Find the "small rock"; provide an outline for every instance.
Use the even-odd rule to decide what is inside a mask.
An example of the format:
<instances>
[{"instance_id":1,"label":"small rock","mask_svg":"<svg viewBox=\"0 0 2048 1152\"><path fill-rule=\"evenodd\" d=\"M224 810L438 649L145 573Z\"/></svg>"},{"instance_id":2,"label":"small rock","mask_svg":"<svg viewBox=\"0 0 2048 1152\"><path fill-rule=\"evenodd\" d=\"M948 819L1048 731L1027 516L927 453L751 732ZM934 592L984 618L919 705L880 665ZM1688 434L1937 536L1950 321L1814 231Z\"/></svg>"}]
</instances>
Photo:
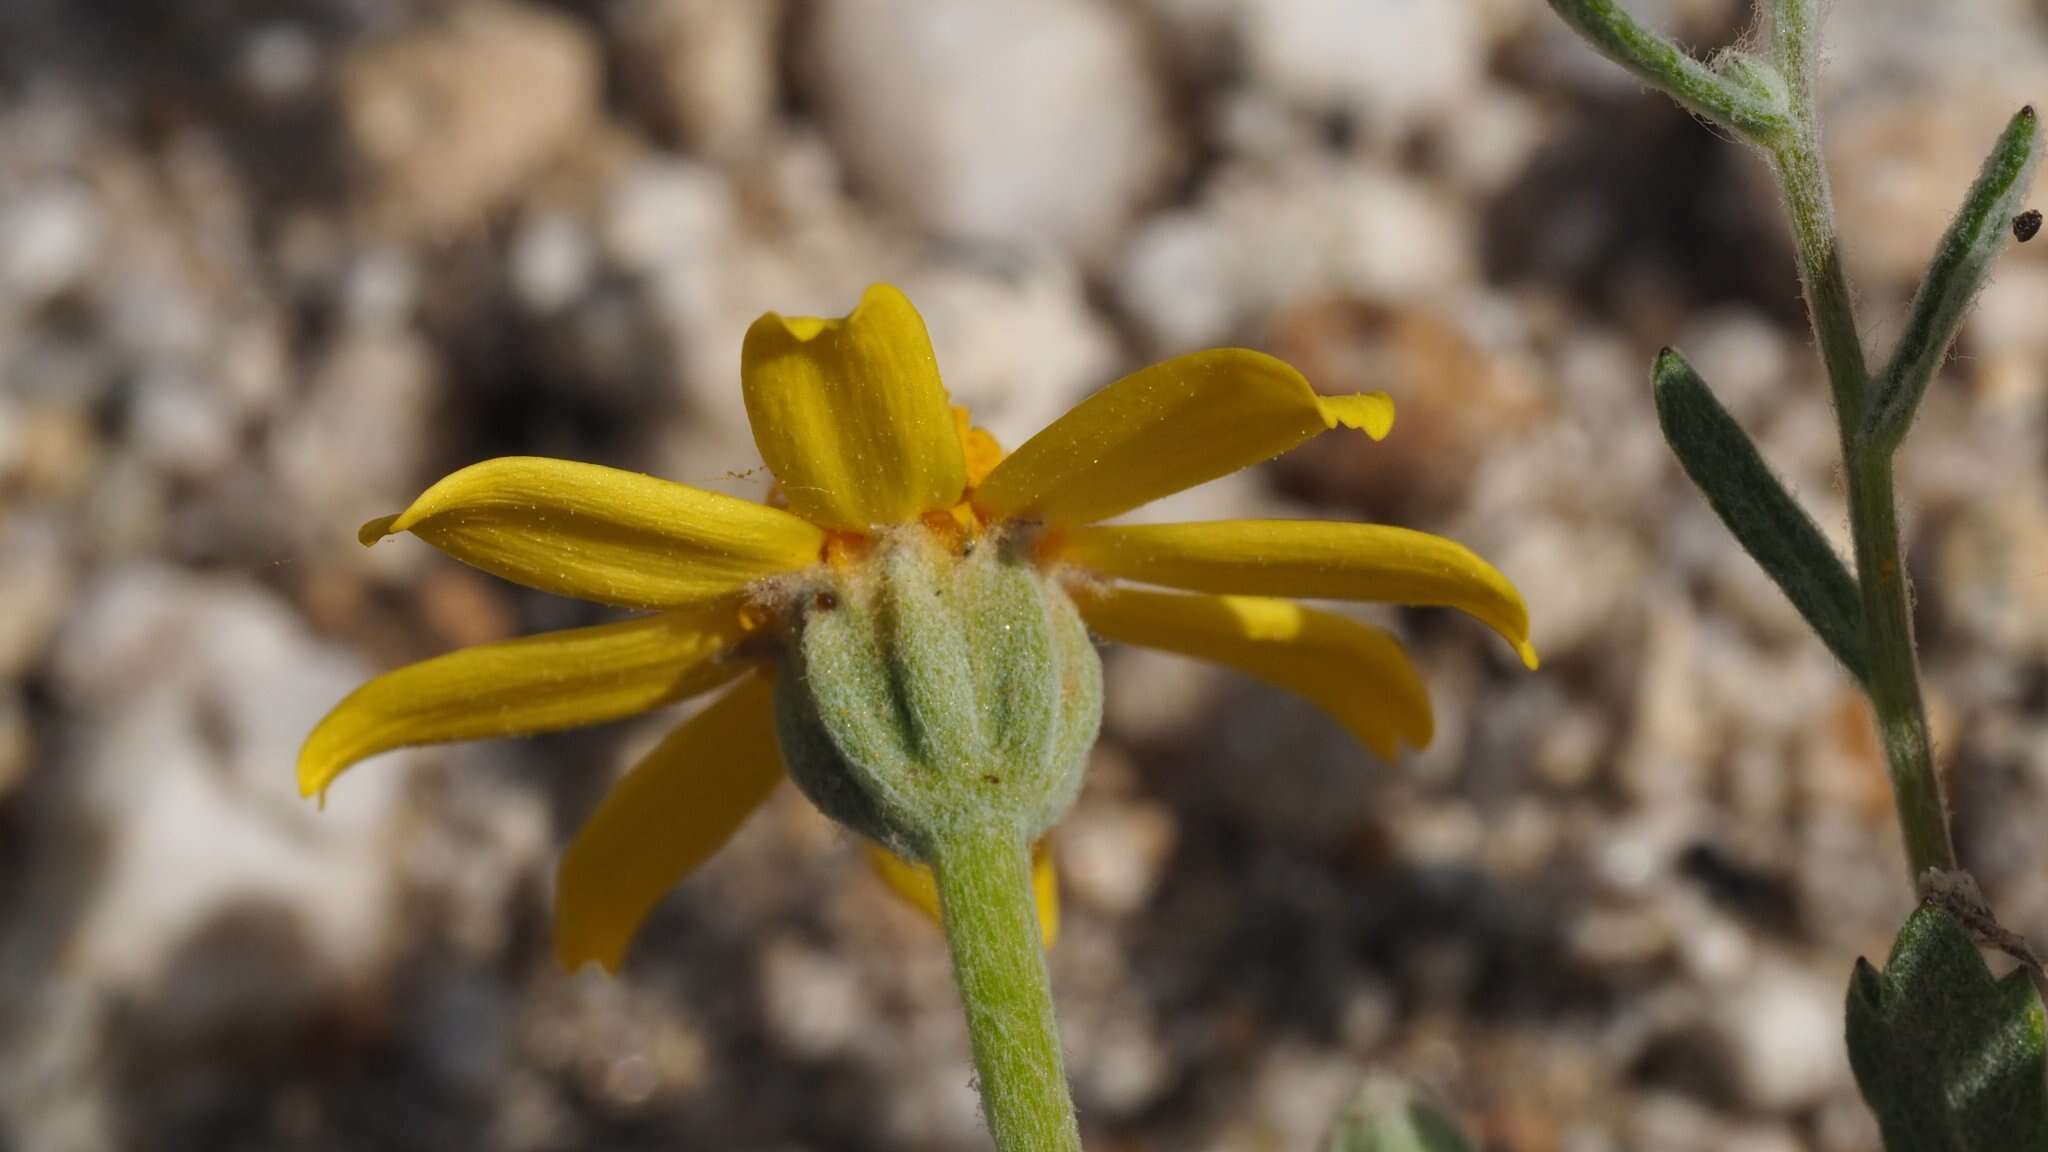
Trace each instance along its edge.
<instances>
[{"instance_id":1,"label":"small rock","mask_svg":"<svg viewBox=\"0 0 2048 1152\"><path fill-rule=\"evenodd\" d=\"M501 959L518 939L517 926L532 892L544 888L547 862L556 845L545 800L531 787L509 786L505 777L480 770L502 757L487 745L453 750L454 769L437 778L444 790L439 799L441 817L407 840L401 860L408 889L435 909L433 931L450 945L452 952L481 965Z\"/></svg>"},{"instance_id":2,"label":"small rock","mask_svg":"<svg viewBox=\"0 0 2048 1152\"><path fill-rule=\"evenodd\" d=\"M1507 190L1552 135L1544 118L1530 100L1519 91L1488 85L1474 89L1452 109L1444 114L1437 130L1438 149L1447 174L1463 191L1490 198Z\"/></svg>"},{"instance_id":3,"label":"small rock","mask_svg":"<svg viewBox=\"0 0 2048 1152\"><path fill-rule=\"evenodd\" d=\"M1802 969L1783 964L1763 963L1719 996L1709 1025L1719 1046L1720 1069L1744 1106L1756 1112L1781 1114L1813 1106L1848 1082L1848 1065L1841 1039L1841 989Z\"/></svg>"},{"instance_id":4,"label":"small rock","mask_svg":"<svg viewBox=\"0 0 2048 1152\"><path fill-rule=\"evenodd\" d=\"M76 575L70 555L70 544L60 523L46 516L19 514L0 518L0 588L5 590L7 610L0 613L0 683L13 683L23 678L42 656L47 642L62 622L75 591Z\"/></svg>"},{"instance_id":5,"label":"small rock","mask_svg":"<svg viewBox=\"0 0 2048 1152\"><path fill-rule=\"evenodd\" d=\"M1243 1119L1249 1129L1240 1141L1225 1142L1225 1147L1302 1149L1315 1147L1356 1090L1362 1073L1345 1059L1307 1048L1298 1042L1280 1040L1264 1053L1251 1085L1250 1109Z\"/></svg>"},{"instance_id":6,"label":"small rock","mask_svg":"<svg viewBox=\"0 0 2048 1152\"><path fill-rule=\"evenodd\" d=\"M436 366L428 345L410 333L369 331L348 334L316 365L307 397L274 436L272 446L279 475L319 525L356 524L407 505L417 494L435 397ZM400 550L379 550L394 558Z\"/></svg>"},{"instance_id":7,"label":"small rock","mask_svg":"<svg viewBox=\"0 0 2048 1152\"><path fill-rule=\"evenodd\" d=\"M628 271L656 275L670 268L704 260L716 253L724 237L733 230L737 209L730 185L717 169L691 160L648 161L631 169L617 182L607 203L600 234L605 252Z\"/></svg>"},{"instance_id":8,"label":"small rock","mask_svg":"<svg viewBox=\"0 0 2048 1152\"><path fill-rule=\"evenodd\" d=\"M1494 446L1532 424L1543 413L1537 383L1508 361L1487 355L1465 331L1427 309L1377 306L1352 297L1309 299L1275 314L1271 321L1273 352L1302 371L1319 391L1337 395L1382 390L1393 399L1397 414L1394 435L1372 445L1347 436L1321 437L1290 456L1283 467L1309 478L1311 490L1329 502L1392 510L1397 519L1439 520L1463 508L1471 479Z\"/></svg>"},{"instance_id":9,"label":"small rock","mask_svg":"<svg viewBox=\"0 0 2048 1152\"><path fill-rule=\"evenodd\" d=\"M79 546L103 561L144 558L164 550L173 526L169 476L146 463L139 454L113 454L94 474L79 526L83 538Z\"/></svg>"},{"instance_id":10,"label":"small rock","mask_svg":"<svg viewBox=\"0 0 2048 1152\"><path fill-rule=\"evenodd\" d=\"M394 328L408 324L418 307L421 294L419 269L408 252L391 247L372 247L358 251L346 271L341 286L342 311L351 325L363 328Z\"/></svg>"},{"instance_id":11,"label":"small rock","mask_svg":"<svg viewBox=\"0 0 2048 1152\"><path fill-rule=\"evenodd\" d=\"M1090 1050L1085 1059L1077 1060L1076 1075L1084 1090L1112 1114L1133 1115L1155 1101L1171 1086L1174 1064L1154 1026L1137 1011L1121 1011L1090 1035Z\"/></svg>"},{"instance_id":12,"label":"small rock","mask_svg":"<svg viewBox=\"0 0 2048 1152\"><path fill-rule=\"evenodd\" d=\"M1533 764L1545 784L1557 789L1578 789L1593 779L1611 745L1613 722L1605 712L1575 703L1567 703L1552 715L1541 736Z\"/></svg>"},{"instance_id":13,"label":"small rock","mask_svg":"<svg viewBox=\"0 0 2048 1152\"><path fill-rule=\"evenodd\" d=\"M1151 896L1176 845L1179 830L1169 810L1153 804L1082 806L1060 825L1056 835L1062 880L1076 900L1110 916L1129 916L1142 908Z\"/></svg>"},{"instance_id":14,"label":"small rock","mask_svg":"<svg viewBox=\"0 0 2048 1152\"><path fill-rule=\"evenodd\" d=\"M1761 1152L1795 1152L1805 1146L1794 1134L1783 1127L1739 1124L1685 1097L1666 1093L1652 1093L1635 1105L1626 1146L1631 1148L1658 1149L1662 1152L1715 1152L1736 1148Z\"/></svg>"},{"instance_id":15,"label":"small rock","mask_svg":"<svg viewBox=\"0 0 2048 1152\"><path fill-rule=\"evenodd\" d=\"M775 117L779 61L777 55L784 11L782 0L754 0L739 5L716 0L630 0L620 15L621 40L657 119L668 126L691 150L716 158L732 157L755 144Z\"/></svg>"},{"instance_id":16,"label":"small rock","mask_svg":"<svg viewBox=\"0 0 2048 1152\"><path fill-rule=\"evenodd\" d=\"M222 1016L297 1010L340 987L366 983L383 962L393 895L376 829L392 806L400 776L389 764L353 777L324 815L299 797L291 766L305 734L324 711L364 678L359 664L315 641L272 594L233 580L201 580L164 569L136 568L107 578L89 591L57 645L58 682L75 707L92 709L107 720L91 733L78 768L90 818L102 828L104 870L71 951L74 975L96 989L134 992L154 985L154 1025L204 1035ZM203 981L186 960L208 959Z\"/></svg>"},{"instance_id":17,"label":"small rock","mask_svg":"<svg viewBox=\"0 0 2048 1152\"><path fill-rule=\"evenodd\" d=\"M1133 208L1157 191L1168 172L1169 143L1158 86L1136 19L1122 6L1075 0L991 0L964 6L943 0L835 0L819 5L814 18L817 101L840 157L856 180L925 229L950 240L1028 247L1051 244L1086 252L1112 240Z\"/></svg>"},{"instance_id":18,"label":"small rock","mask_svg":"<svg viewBox=\"0 0 2048 1152\"><path fill-rule=\"evenodd\" d=\"M580 24L541 5L520 2L484 3L471 0L443 20L391 40L371 43L353 51L341 64L341 103L346 132L369 180L367 211L378 225L406 238L472 229L509 203L526 183L575 142L600 113L601 50Z\"/></svg>"},{"instance_id":19,"label":"small rock","mask_svg":"<svg viewBox=\"0 0 2048 1152\"><path fill-rule=\"evenodd\" d=\"M234 419L247 420L269 415L284 399L296 373L284 333L275 317L261 313L239 319L222 332L218 356L218 393L232 406Z\"/></svg>"},{"instance_id":20,"label":"small rock","mask_svg":"<svg viewBox=\"0 0 2048 1152\"><path fill-rule=\"evenodd\" d=\"M1791 379L1792 355L1784 332L1760 314L1746 308L1727 308L1704 312L1688 323L1675 343L1720 400L1739 421L1753 428L1758 421L1774 413L1784 401Z\"/></svg>"},{"instance_id":21,"label":"small rock","mask_svg":"<svg viewBox=\"0 0 2048 1152\"><path fill-rule=\"evenodd\" d=\"M1241 339L1233 329L1249 318L1266 316L1300 300L1347 294L1370 302L1420 301L1445 295L1467 280L1476 261L1470 233L1451 199L1403 174L1366 163L1317 157L1226 170L1211 181L1201 202L1184 212L1159 217L1137 235L1118 285L1119 297L1161 352Z\"/></svg>"},{"instance_id":22,"label":"small rock","mask_svg":"<svg viewBox=\"0 0 2048 1152\"><path fill-rule=\"evenodd\" d=\"M320 79L323 62L321 45L312 31L302 24L280 21L256 28L242 48L239 68L242 84L253 95L272 104L287 104L305 99L313 94Z\"/></svg>"},{"instance_id":23,"label":"small rock","mask_svg":"<svg viewBox=\"0 0 2048 1152\"><path fill-rule=\"evenodd\" d=\"M1374 135L1397 136L1449 110L1484 77L1488 46L1472 5L1441 0L1289 0L1279 3L1241 2L1237 7L1253 80L1309 107L1342 109L1357 116Z\"/></svg>"},{"instance_id":24,"label":"small rock","mask_svg":"<svg viewBox=\"0 0 2048 1152\"><path fill-rule=\"evenodd\" d=\"M1061 415L1086 394L1111 382L1120 363L1113 333L1089 310L1077 271L1057 262L1043 260L1004 277L950 265L922 269L901 282L925 318L948 392L1008 448L1013 448Z\"/></svg>"},{"instance_id":25,"label":"small rock","mask_svg":"<svg viewBox=\"0 0 2048 1152\"><path fill-rule=\"evenodd\" d=\"M837 956L781 936L768 944L763 953L761 978L764 1015L780 1042L800 1056L822 1060L850 1049L872 1025L872 1012L857 971Z\"/></svg>"},{"instance_id":26,"label":"small rock","mask_svg":"<svg viewBox=\"0 0 2048 1152\"><path fill-rule=\"evenodd\" d=\"M86 188L72 183L54 183L12 197L0 219L0 289L31 304L79 287L98 262L104 228L99 206Z\"/></svg>"},{"instance_id":27,"label":"small rock","mask_svg":"<svg viewBox=\"0 0 2048 1152\"><path fill-rule=\"evenodd\" d=\"M1546 659L1573 653L1601 644L1613 624L1616 606L1640 602L1640 591L1652 566L1635 540L1599 526L1552 519L1535 522L1503 548L1481 551L1515 583L1530 606L1533 642Z\"/></svg>"},{"instance_id":28,"label":"small rock","mask_svg":"<svg viewBox=\"0 0 2048 1152\"><path fill-rule=\"evenodd\" d=\"M1163 354L1220 344L1238 328L1243 310L1232 276L1234 248L1230 234L1209 214L1180 210L1151 217L1140 227L1119 265L1118 293L1122 304L1141 322L1152 349Z\"/></svg>"},{"instance_id":29,"label":"small rock","mask_svg":"<svg viewBox=\"0 0 2048 1152\"><path fill-rule=\"evenodd\" d=\"M136 452L146 461L167 472L184 477L198 477L216 471L231 461L239 449L236 423L223 396L181 373L165 371L146 374L134 384L129 417L129 438Z\"/></svg>"},{"instance_id":30,"label":"small rock","mask_svg":"<svg viewBox=\"0 0 2048 1152\"><path fill-rule=\"evenodd\" d=\"M508 258L508 272L514 292L528 309L541 315L555 314L585 295L597 269L596 250L586 229L575 219L560 215L546 215L525 223L515 237Z\"/></svg>"}]
</instances>

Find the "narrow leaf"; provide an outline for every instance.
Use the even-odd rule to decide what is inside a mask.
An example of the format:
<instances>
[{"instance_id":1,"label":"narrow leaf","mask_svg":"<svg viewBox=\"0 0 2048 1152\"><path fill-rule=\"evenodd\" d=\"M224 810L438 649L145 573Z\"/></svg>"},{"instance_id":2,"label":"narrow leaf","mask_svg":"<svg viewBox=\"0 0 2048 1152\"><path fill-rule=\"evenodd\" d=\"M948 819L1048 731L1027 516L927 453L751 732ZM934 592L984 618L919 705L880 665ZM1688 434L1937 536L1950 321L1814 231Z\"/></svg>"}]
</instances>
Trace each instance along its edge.
<instances>
[{"instance_id":1,"label":"narrow leaf","mask_svg":"<svg viewBox=\"0 0 2048 1152\"><path fill-rule=\"evenodd\" d=\"M1847 996L1846 1032L1850 1061L1862 1093L1879 1120L1887 1152L2041 1152L2048 1149L2048 1015L2024 968L1995 980L1961 923L1932 902L1918 909L1899 933L1882 974L1859 958Z\"/></svg>"},{"instance_id":2,"label":"narrow leaf","mask_svg":"<svg viewBox=\"0 0 2048 1152\"><path fill-rule=\"evenodd\" d=\"M1613 0L1548 0L1556 13L1600 52L1696 114L1722 124L1761 144L1783 137L1791 122L1784 105L1764 97L1764 86L1751 82L1735 84L1680 49L1675 43L1642 26Z\"/></svg>"},{"instance_id":3,"label":"narrow leaf","mask_svg":"<svg viewBox=\"0 0 2048 1152\"><path fill-rule=\"evenodd\" d=\"M1776 479L1746 434L1680 354L1669 348L1660 353L1652 372L1655 403L1663 433L1685 471L1744 549L1753 556L1844 666L1860 681L1867 681L1859 594L1855 581L1807 513Z\"/></svg>"},{"instance_id":4,"label":"narrow leaf","mask_svg":"<svg viewBox=\"0 0 2048 1152\"><path fill-rule=\"evenodd\" d=\"M2044 143L2036 111L2029 105L2015 115L1999 138L1960 209L1939 244L1890 361L1874 381L1864 429L1866 440L1890 450L1903 438L1932 379L1956 336L1968 309L1987 280L1990 266L2018 229L2014 225Z\"/></svg>"}]
</instances>

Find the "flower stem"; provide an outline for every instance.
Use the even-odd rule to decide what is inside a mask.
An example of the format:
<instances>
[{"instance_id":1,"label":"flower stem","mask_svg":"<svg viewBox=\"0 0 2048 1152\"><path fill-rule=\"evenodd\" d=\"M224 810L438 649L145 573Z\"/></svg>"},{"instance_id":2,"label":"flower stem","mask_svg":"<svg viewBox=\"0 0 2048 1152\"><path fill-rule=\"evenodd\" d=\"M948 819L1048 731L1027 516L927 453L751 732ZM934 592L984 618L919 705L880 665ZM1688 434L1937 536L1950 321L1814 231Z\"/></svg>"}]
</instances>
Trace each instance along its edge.
<instances>
[{"instance_id":1,"label":"flower stem","mask_svg":"<svg viewBox=\"0 0 2048 1152\"><path fill-rule=\"evenodd\" d=\"M1958 869L1940 782L1925 718L1911 628L1910 610L1899 543L1890 453L1868 444L1859 446L1847 470L1851 518L1864 611L1870 698L1875 712L1915 889L1930 869L1948 872Z\"/></svg>"},{"instance_id":2,"label":"flower stem","mask_svg":"<svg viewBox=\"0 0 2048 1152\"><path fill-rule=\"evenodd\" d=\"M1775 0L1772 24L1773 53L1789 84L1793 126L1770 150L1790 217L1809 314L1829 377L1839 423L1869 671L1868 690L1877 721L1915 888L1928 870L1954 871L1957 867L1940 781L1933 759L1918 676L1907 587L1899 539L1890 446L1872 441L1862 433L1870 382L1848 285L1843 271L1827 175L1821 158L1817 110L1812 90L1819 25L1812 0Z\"/></svg>"},{"instance_id":3,"label":"flower stem","mask_svg":"<svg viewBox=\"0 0 2048 1152\"><path fill-rule=\"evenodd\" d=\"M951 835L932 844L929 860L939 893L945 929L961 994L978 1074L985 1116L999 1152L1081 1152L1078 1127L1066 1080L1031 884L1029 847L1023 836L1006 829L985 827Z\"/></svg>"}]
</instances>

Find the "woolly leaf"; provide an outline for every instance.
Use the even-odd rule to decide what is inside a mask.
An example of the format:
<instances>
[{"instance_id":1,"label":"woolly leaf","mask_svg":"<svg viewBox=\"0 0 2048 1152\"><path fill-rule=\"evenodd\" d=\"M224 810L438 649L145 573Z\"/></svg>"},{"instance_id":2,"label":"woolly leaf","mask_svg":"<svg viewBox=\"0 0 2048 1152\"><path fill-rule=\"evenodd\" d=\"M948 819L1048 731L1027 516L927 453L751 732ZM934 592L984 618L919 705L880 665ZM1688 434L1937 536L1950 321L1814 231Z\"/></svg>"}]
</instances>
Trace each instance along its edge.
<instances>
[{"instance_id":1,"label":"woolly leaf","mask_svg":"<svg viewBox=\"0 0 2048 1152\"><path fill-rule=\"evenodd\" d=\"M2015 223L2044 143L2036 112L2029 105L2015 115L1997 141L1962 206L1942 238L1913 304L1904 330L1888 364L1873 381L1864 432L1871 441L1890 449L1902 439L1932 378L1955 339L1967 311L1988 278L1990 266L2013 236L2026 230Z\"/></svg>"},{"instance_id":2,"label":"woolly leaf","mask_svg":"<svg viewBox=\"0 0 2048 1152\"><path fill-rule=\"evenodd\" d=\"M1741 545L1753 556L1844 666L1860 681L1868 679L1857 584L1807 513L1776 479L1746 434L1680 354L1668 348L1659 355L1652 372L1655 403L1663 433L1685 471Z\"/></svg>"}]
</instances>

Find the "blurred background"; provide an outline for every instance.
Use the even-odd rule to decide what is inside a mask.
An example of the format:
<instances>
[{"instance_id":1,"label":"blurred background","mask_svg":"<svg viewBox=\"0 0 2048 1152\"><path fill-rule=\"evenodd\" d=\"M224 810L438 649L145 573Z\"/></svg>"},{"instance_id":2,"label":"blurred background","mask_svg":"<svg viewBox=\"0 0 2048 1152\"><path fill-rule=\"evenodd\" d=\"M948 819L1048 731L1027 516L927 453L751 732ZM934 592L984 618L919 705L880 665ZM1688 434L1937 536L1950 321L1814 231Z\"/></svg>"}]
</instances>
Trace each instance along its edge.
<instances>
[{"instance_id":1,"label":"blurred background","mask_svg":"<svg viewBox=\"0 0 2048 1152\"><path fill-rule=\"evenodd\" d=\"M1305 1150L1369 1071L1424 1084L1489 1148L1525 1152L1876 1149L1842 1055L1839 1009L1853 958L1882 955L1909 906L1882 763L1859 695L1682 479L1659 441L1644 378L1659 345L1680 345L1838 540L1835 434L1768 178L1755 159L1578 47L1538 0L0 0L0 1149L958 1150L985 1147L942 939L870 876L856 847L788 788L652 918L620 980L555 970L547 933L557 849L664 718L568 736L398 754L352 772L322 815L294 795L293 758L308 726L366 675L458 646L601 618L463 568L409 539L362 550L353 532L455 467L504 452L565 455L746 493L764 490L736 387L740 334L760 311L843 314L870 280L899 282L925 312L951 390L1012 445L1091 390L1143 362L1207 345L1250 344L1286 356L1328 391L1386 388L1401 411L1391 440L1339 436L1171 502L1163 517L1342 514L1450 534L1496 562L1526 594L1545 668L1526 675L1485 628L1442 610L1373 614L1408 639L1437 703L1436 745L1398 764L1378 764L1303 701L1164 656L1111 651L1108 722L1085 795L1058 835L1069 917L1051 968L1091 1149ZM2048 443L2048 244L2007 257L1901 460L1921 646L1963 854L2012 928L2048 939ZM1824 106L1849 269L1876 338L1895 330L1924 259L2006 117L2048 93L2048 14L2032 0L1844 0L1834 6ZM1737 0L1631 0L1630 9L1703 50L1736 40L1750 16Z\"/></svg>"}]
</instances>

